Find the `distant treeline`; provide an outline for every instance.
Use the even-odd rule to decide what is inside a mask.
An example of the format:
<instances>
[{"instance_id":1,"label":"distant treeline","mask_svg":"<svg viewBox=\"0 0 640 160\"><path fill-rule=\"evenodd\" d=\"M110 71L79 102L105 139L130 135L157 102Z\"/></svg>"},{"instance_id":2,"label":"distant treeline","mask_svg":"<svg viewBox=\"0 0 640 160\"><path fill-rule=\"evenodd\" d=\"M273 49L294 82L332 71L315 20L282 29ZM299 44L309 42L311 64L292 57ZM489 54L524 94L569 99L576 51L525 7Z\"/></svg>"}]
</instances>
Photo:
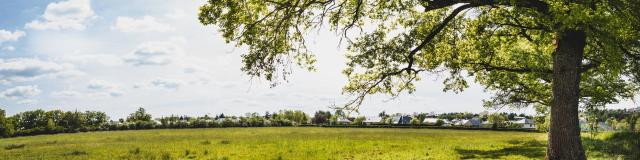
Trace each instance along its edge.
<instances>
[{"instance_id":1,"label":"distant treeline","mask_svg":"<svg viewBox=\"0 0 640 160\"><path fill-rule=\"evenodd\" d=\"M341 110L331 111L316 111L312 117L301 111L289 110L282 110L278 112L267 112L263 114L255 113L248 113L243 116L230 116L222 114L212 116L206 115L201 117L179 116L173 116L154 118L143 108L139 108L124 119L112 120L103 112L97 111L67 111L55 110L47 111L41 110L27 111L7 117L4 110L0 109L0 137L7 137L62 133L69 133L93 131L124 130L163 128L204 128L227 127L257 127L315 125L329 126L342 125L365 125L366 117L350 117ZM402 114L389 115L383 111L377 115L379 122L375 125L407 125L392 122L393 118L407 116L411 118L409 125L425 125L421 122L426 118L437 118L445 120L477 118L492 123L492 127L509 128L505 123L518 117L524 117L535 120L536 124L543 125L545 120L544 116L536 117L512 113L496 113L492 114L484 113L477 114L471 113L445 113L441 114L415 113L410 116ZM625 126L630 126L632 131L639 122L628 120L640 117L637 112L629 113L622 110L613 110L605 114L617 122L624 120L628 122ZM345 119L349 121L344 123Z\"/></svg>"},{"instance_id":2,"label":"distant treeline","mask_svg":"<svg viewBox=\"0 0 640 160\"><path fill-rule=\"evenodd\" d=\"M44 134L67 133L94 131L121 130L149 129L158 128L198 128L221 127L250 127L273 126L294 126L308 123L308 117L304 112L287 110L271 113L268 112L263 116L256 113L249 114L240 117L232 116L226 116L222 114L212 117L206 115L202 117L174 116L164 117L152 119L152 115L146 112L144 108L140 108L125 119L120 119L116 121L110 120L108 116L103 112L97 111L66 111L56 110L46 111L42 110L26 111L6 118L4 110L0 109L0 137L26 136Z\"/></svg>"},{"instance_id":3,"label":"distant treeline","mask_svg":"<svg viewBox=\"0 0 640 160\"><path fill-rule=\"evenodd\" d=\"M640 112L639 108L631 111L626 109L595 110L588 112L584 112L584 116L587 122L589 130L597 130L601 129L599 124L603 123L612 128L612 130L631 131L635 131L640 132Z\"/></svg>"}]
</instances>

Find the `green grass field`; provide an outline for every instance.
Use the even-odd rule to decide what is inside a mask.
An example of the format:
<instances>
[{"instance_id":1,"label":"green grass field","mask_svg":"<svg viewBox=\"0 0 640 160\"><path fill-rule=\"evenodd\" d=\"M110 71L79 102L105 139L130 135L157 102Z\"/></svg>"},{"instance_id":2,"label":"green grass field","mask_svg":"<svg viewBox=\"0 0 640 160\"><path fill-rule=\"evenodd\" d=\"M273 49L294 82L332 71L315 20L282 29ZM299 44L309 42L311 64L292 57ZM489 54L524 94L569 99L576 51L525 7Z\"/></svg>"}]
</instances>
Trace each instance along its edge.
<instances>
[{"instance_id":1,"label":"green grass field","mask_svg":"<svg viewBox=\"0 0 640 160\"><path fill-rule=\"evenodd\" d=\"M1 159L243 159L397 159L544 159L546 134L540 133L430 129L388 129L356 128L290 128L235 128L159 130L117 131L49 135L0 139L0 151ZM592 158L599 158L591 155L607 156L603 154L589 154Z\"/></svg>"}]
</instances>

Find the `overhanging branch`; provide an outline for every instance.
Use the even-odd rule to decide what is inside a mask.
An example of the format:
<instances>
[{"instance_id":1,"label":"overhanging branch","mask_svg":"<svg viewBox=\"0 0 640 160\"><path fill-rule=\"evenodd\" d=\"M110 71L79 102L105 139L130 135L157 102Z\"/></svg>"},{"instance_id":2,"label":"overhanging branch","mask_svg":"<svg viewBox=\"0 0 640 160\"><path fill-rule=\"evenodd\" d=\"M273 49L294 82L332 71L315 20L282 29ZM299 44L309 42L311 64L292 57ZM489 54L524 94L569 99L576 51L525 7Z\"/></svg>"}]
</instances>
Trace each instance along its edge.
<instances>
[{"instance_id":1,"label":"overhanging branch","mask_svg":"<svg viewBox=\"0 0 640 160\"><path fill-rule=\"evenodd\" d=\"M451 14L447 16L444 20L433 29L430 32L422 41L417 47L410 51L407 57L408 59L408 64L407 68L412 68L414 63L415 59L414 57L416 53L422 49L430 42L434 39L436 35L442 31L450 21L454 19L458 14L464 10L475 7L480 6L477 4L465 4L453 10Z\"/></svg>"},{"instance_id":2,"label":"overhanging branch","mask_svg":"<svg viewBox=\"0 0 640 160\"><path fill-rule=\"evenodd\" d=\"M480 6L479 4L465 4L455 9L439 24L428 33L424 38L420 44L410 51L407 57L407 67L398 70L393 72L381 73L379 78L375 81L371 81L367 84L367 88L362 90L355 99L347 103L343 109L357 110L362 103L366 95L370 94L373 89L388 78L392 76L400 75L404 72L413 76L405 83L409 83L414 80L418 73L425 70L416 69L412 68L415 61L414 55L421 50L436 37L436 35L442 31L447 25L451 21L461 12L467 9Z\"/></svg>"},{"instance_id":3,"label":"overhanging branch","mask_svg":"<svg viewBox=\"0 0 640 160\"><path fill-rule=\"evenodd\" d=\"M515 68L511 67L499 66L492 65L488 63L469 63L475 65L479 65L481 68L482 69L486 71L503 71L519 73L536 73L551 74L554 72L550 69L546 69L526 68Z\"/></svg>"},{"instance_id":4,"label":"overhanging branch","mask_svg":"<svg viewBox=\"0 0 640 160\"><path fill-rule=\"evenodd\" d=\"M540 0L514 0L516 1L510 0L422 0L425 11L429 11L442 8L448 7L457 4L462 4L462 3L478 5L478 6L491 5L500 5L516 7L532 8L544 13L548 12L548 4Z\"/></svg>"}]
</instances>

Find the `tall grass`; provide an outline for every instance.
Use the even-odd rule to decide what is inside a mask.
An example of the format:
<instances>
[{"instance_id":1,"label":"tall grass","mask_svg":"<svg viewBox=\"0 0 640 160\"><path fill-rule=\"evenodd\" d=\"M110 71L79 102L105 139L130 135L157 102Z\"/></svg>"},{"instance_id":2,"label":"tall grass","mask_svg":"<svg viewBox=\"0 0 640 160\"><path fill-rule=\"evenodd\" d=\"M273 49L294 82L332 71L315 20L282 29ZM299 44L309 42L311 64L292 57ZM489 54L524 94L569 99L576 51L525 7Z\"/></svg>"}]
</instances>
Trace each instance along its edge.
<instances>
[{"instance_id":1,"label":"tall grass","mask_svg":"<svg viewBox=\"0 0 640 160\"><path fill-rule=\"evenodd\" d=\"M546 134L542 133L427 129L395 129L387 128L383 129L363 128L285 128L225 128L203 129L184 129L174 130L170 129L102 132L50 135L1 139L0 143L5 149L0 151L1 159L158 159L162 160L175 159L463 159L467 158L478 159L544 159ZM608 158L606 152L601 154L588 154L595 157Z\"/></svg>"}]
</instances>

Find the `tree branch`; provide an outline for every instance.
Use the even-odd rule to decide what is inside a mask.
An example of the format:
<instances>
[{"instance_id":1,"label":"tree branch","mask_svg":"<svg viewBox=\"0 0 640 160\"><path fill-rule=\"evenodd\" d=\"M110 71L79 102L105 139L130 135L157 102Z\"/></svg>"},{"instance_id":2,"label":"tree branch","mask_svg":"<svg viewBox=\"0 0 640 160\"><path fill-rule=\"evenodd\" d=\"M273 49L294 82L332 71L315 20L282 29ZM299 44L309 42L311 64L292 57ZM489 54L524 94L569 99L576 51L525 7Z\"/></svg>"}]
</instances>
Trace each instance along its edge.
<instances>
[{"instance_id":1,"label":"tree branch","mask_svg":"<svg viewBox=\"0 0 640 160\"><path fill-rule=\"evenodd\" d=\"M509 0L421 0L426 5L422 5L425 7L425 11L429 11L442 8L448 7L457 4L461 3L474 4L479 6L488 5L500 5L516 7L522 7L535 9L541 12L546 13L548 12L548 4L542 1L538 0L515 0L517 1Z\"/></svg>"},{"instance_id":2,"label":"tree branch","mask_svg":"<svg viewBox=\"0 0 640 160\"><path fill-rule=\"evenodd\" d=\"M447 25L450 21L454 19L458 14L464 10L475 7L481 6L477 4L465 4L455 9L439 24L429 32L429 33L417 47L410 51L407 57L408 61L407 67L401 69L393 72L386 73L382 73L380 78L373 82L368 83L366 86L368 86L366 90L361 91L355 99L347 103L343 108L346 109L357 110L362 103L366 95L370 93L373 89L388 78L392 76L399 75L406 71L409 74L417 75L420 72L426 70L419 70L412 68L415 60L414 55L426 46L430 42L434 39L436 35L442 31ZM409 81L404 83L410 83L416 77L412 77ZM354 108L348 108L352 106Z\"/></svg>"},{"instance_id":3,"label":"tree branch","mask_svg":"<svg viewBox=\"0 0 640 160\"><path fill-rule=\"evenodd\" d=\"M471 63L469 64L479 65L483 68L480 68L486 71L504 71L520 73L538 73L551 74L554 72L553 71L549 69L545 69L525 68L513 68L501 66L495 66L488 63Z\"/></svg>"},{"instance_id":4,"label":"tree branch","mask_svg":"<svg viewBox=\"0 0 640 160\"><path fill-rule=\"evenodd\" d=\"M422 49L430 42L434 39L436 35L442 31L450 21L454 19L458 14L464 10L475 7L480 6L476 4L465 4L453 10L451 14L447 16L444 20L433 29L430 32L417 47L410 51L407 57L408 59L408 64L407 68L412 68L413 65L415 60L414 59L414 55L419 51Z\"/></svg>"}]
</instances>

